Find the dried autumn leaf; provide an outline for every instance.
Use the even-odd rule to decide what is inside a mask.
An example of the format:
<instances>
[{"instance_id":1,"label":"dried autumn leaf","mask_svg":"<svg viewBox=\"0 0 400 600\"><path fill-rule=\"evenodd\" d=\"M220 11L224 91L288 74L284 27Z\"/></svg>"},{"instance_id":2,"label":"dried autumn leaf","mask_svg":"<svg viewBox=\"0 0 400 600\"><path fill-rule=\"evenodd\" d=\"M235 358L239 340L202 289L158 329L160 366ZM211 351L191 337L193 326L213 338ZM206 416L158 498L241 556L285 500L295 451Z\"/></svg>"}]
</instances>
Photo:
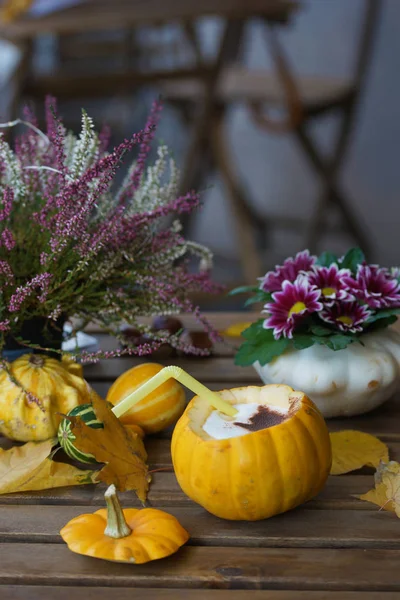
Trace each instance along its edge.
<instances>
[{"instance_id":1,"label":"dried autumn leaf","mask_svg":"<svg viewBox=\"0 0 400 600\"><path fill-rule=\"evenodd\" d=\"M113 483L120 491L134 490L140 500L145 503L150 477L146 463L147 455L143 443L138 434L125 428L111 410L106 402L97 395L92 394L92 405L97 417L103 423L104 428L95 429L87 426L80 417L67 417L71 422L71 428L76 438L74 444L79 450L93 455L99 463L107 463L97 474L97 480L101 480L109 485Z\"/></svg>"},{"instance_id":2,"label":"dried autumn leaf","mask_svg":"<svg viewBox=\"0 0 400 600\"><path fill-rule=\"evenodd\" d=\"M361 500L370 502L387 511L395 512L400 519L400 464L391 460L388 464L381 463L378 468L374 476L375 482L375 488L360 496L356 496Z\"/></svg>"},{"instance_id":3,"label":"dried autumn leaf","mask_svg":"<svg viewBox=\"0 0 400 600\"><path fill-rule=\"evenodd\" d=\"M388 449L386 445L374 436L360 431L347 430L330 434L332 449L332 460L331 475L338 475L350 472L366 466L378 467L381 461L388 462L389 458Z\"/></svg>"},{"instance_id":4,"label":"dried autumn leaf","mask_svg":"<svg viewBox=\"0 0 400 600\"><path fill-rule=\"evenodd\" d=\"M52 439L38 443L32 442L0 452L0 494L39 490L74 485L78 485L93 482L94 472L90 471L83 471L71 465L53 462L49 457L55 443Z\"/></svg>"},{"instance_id":5,"label":"dried autumn leaf","mask_svg":"<svg viewBox=\"0 0 400 600\"><path fill-rule=\"evenodd\" d=\"M32 4L34 0L6 0L3 7L1 8L0 15L6 23L17 18L28 10Z\"/></svg>"},{"instance_id":6,"label":"dried autumn leaf","mask_svg":"<svg viewBox=\"0 0 400 600\"><path fill-rule=\"evenodd\" d=\"M253 322L239 322L241 323L234 324L230 326L226 329L221 332L224 336L230 337L239 338L244 330L248 328L252 323Z\"/></svg>"},{"instance_id":7,"label":"dried autumn leaf","mask_svg":"<svg viewBox=\"0 0 400 600\"><path fill-rule=\"evenodd\" d=\"M400 519L400 464L394 461L392 461L387 464L380 464L376 474L376 480L378 481L378 485L383 485L386 489L386 496L389 503L393 504L393 510Z\"/></svg>"}]
</instances>

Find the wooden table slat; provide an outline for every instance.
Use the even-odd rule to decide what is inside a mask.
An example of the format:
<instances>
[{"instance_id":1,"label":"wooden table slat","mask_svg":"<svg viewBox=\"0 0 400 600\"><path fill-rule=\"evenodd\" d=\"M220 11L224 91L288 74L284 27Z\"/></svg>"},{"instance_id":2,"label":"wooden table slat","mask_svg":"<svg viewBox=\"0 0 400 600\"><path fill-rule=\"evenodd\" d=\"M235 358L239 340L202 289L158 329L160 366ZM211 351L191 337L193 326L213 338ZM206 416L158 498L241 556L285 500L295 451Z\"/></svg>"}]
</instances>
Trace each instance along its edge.
<instances>
[{"instance_id":1,"label":"wooden table slat","mask_svg":"<svg viewBox=\"0 0 400 600\"><path fill-rule=\"evenodd\" d=\"M193 357L191 358L183 358L172 361L169 359L162 359L155 361L163 365L177 364L188 372L193 376L201 380L205 383L209 381L217 382L224 381L231 381L230 387L236 387L232 384L237 382L239 387L250 382L256 385L260 385L260 379L253 367L238 367L233 364L232 358L206 357L201 359ZM113 381L123 372L135 366L144 362L143 358L127 357L123 357L114 359L100 360L98 363L85 365L85 376L88 381Z\"/></svg>"},{"instance_id":2,"label":"wooden table slat","mask_svg":"<svg viewBox=\"0 0 400 600\"><path fill-rule=\"evenodd\" d=\"M266 589L360 591L400 591L400 550L375 549L371 550L357 549L319 549L287 548L281 549L245 548L199 547L182 547L175 556L142 565L130 565L109 563L71 553L65 545L53 544L5 543L0 545L0 584L50 585L112 585L113 589L123 586L170 588Z\"/></svg>"},{"instance_id":3,"label":"wooden table slat","mask_svg":"<svg viewBox=\"0 0 400 600\"><path fill-rule=\"evenodd\" d=\"M70 586L64 587L42 586L7 586L0 586L0 596L6 600L72 600L110 600L110 587L80 587ZM140 589L136 594L132 587L118 587L118 600L155 600L207 600L249 600L249 592L245 590L214 590L178 589ZM251 600L399 600L398 592L348 592L316 591L252 590L251 595Z\"/></svg>"},{"instance_id":4,"label":"wooden table slat","mask_svg":"<svg viewBox=\"0 0 400 600\"><path fill-rule=\"evenodd\" d=\"M189 507L169 507L167 511L177 517L190 534L189 545L238 547L323 548L400 548L400 522L395 515L377 511L365 512L351 510L338 511L334 510L319 511L301 508L268 520L249 523L245 522L231 522L216 518L198 506L193 505ZM59 531L69 520L83 513L94 513L95 507L88 506L2 506L2 521L0 525L0 542L35 542L62 543Z\"/></svg>"},{"instance_id":5,"label":"wooden table slat","mask_svg":"<svg viewBox=\"0 0 400 600\"><path fill-rule=\"evenodd\" d=\"M373 485L373 475L348 475L346 476L330 477L323 491L314 499L304 505L304 510L346 510L377 511L376 505L358 500L354 495L359 495L369 490ZM104 506L104 500L103 495L106 488L102 485L87 485L81 486L1 495L0 503L4 505L20 505L39 504L64 506L71 505L84 506L82 505ZM148 498L152 506L159 507L179 506L186 507L196 505L181 491L173 472L159 472L154 474ZM126 506L141 506L133 492L120 493L120 497Z\"/></svg>"}]
</instances>

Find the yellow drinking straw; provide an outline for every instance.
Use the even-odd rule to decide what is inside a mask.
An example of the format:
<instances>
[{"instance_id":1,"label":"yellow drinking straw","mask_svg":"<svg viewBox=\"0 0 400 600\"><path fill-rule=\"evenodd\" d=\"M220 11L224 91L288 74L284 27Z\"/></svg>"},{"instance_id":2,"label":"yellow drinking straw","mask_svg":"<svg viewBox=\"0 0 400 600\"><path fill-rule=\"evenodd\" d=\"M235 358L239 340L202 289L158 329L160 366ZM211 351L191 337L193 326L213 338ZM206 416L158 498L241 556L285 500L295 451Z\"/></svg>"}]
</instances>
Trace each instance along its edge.
<instances>
[{"instance_id":1,"label":"yellow drinking straw","mask_svg":"<svg viewBox=\"0 0 400 600\"><path fill-rule=\"evenodd\" d=\"M210 390L178 366L167 366L117 404L111 411L118 417L119 417L169 379L172 378L180 382L194 393L208 402L214 408L227 415L232 417L236 415L238 411L230 404L222 400L218 394Z\"/></svg>"}]
</instances>

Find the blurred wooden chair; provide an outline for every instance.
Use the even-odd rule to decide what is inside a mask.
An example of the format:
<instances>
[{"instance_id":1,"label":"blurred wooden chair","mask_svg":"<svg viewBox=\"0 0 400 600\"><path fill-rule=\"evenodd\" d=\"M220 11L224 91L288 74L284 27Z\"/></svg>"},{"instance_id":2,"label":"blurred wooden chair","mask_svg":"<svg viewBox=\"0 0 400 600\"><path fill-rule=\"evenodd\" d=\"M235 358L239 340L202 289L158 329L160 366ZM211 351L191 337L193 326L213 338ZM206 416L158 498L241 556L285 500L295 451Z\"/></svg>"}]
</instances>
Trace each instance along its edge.
<instances>
[{"instance_id":1,"label":"blurred wooden chair","mask_svg":"<svg viewBox=\"0 0 400 600\"><path fill-rule=\"evenodd\" d=\"M343 227L368 254L370 246L369 241L338 181L339 171L344 162L354 128L357 107L364 84L371 56L382 0L365 0L365 16L358 47L355 71L351 79L295 76L276 35L275 26L265 22L266 37L275 67L275 73L248 70L237 61L230 65L225 62L216 86L211 90L192 80L164 84L164 93L167 99L179 108L184 116L197 107L202 107L202 118L198 118L197 125L192 135L183 178L185 188L193 184L197 186L211 164L220 172L229 192L232 207L239 229L239 241L245 254L243 261L247 280L252 282L260 271L260 253L256 243L265 241L269 220L259 214L252 206L247 193L236 175L236 169L229 156L229 150L223 130L223 120L227 108L234 100L246 104L258 125L270 132L291 134L298 143L321 182L321 192L306 226L305 242L312 252L316 251L321 235L327 228L328 211L332 206L341 214ZM314 118L339 112L341 120L337 138L328 161L323 155L310 135L309 127ZM271 226L291 226L299 230L298 219L283 218L273 220ZM284 109L286 116L282 121L272 120L265 107ZM235 36L243 34L243 27ZM259 162L262 168L262 157Z\"/></svg>"},{"instance_id":2,"label":"blurred wooden chair","mask_svg":"<svg viewBox=\"0 0 400 600\"><path fill-rule=\"evenodd\" d=\"M25 13L10 22L0 22L0 38L7 39L20 49L20 63L13 75L13 93L6 109L0 108L0 120L10 120L15 117L18 104L22 97L41 98L50 93L61 99L84 97L103 97L111 94L130 93L139 86L156 83L187 80L199 85L202 92L195 102L202 100L194 120L194 134L187 157L182 184L184 190L194 186L193 166L198 160L199 139L203 145L207 130L212 133L213 156L217 158L218 167L222 172L234 213L240 258L246 280L253 281L262 270L260 257L255 239L253 225L257 221L250 213L249 205L244 197L238 203L237 192L240 186L232 177L231 163L222 145L223 139L219 132L222 124L219 114L221 106L217 90L221 90L220 79L225 70L238 56L244 27L247 19L254 17L261 18L270 23L287 23L298 3L292 0L204 0L200 3L181 0L83 0L78 4L38 18ZM166 65L154 69L136 64L132 59L135 49L135 33L141 26L179 22L189 47L189 52L183 52L183 57L192 59L181 64ZM31 63L33 43L44 34L49 34L58 41L59 62L50 73L34 73ZM196 33L195 23L204 16L218 16L224 20L223 32L213 59L204 57ZM108 70L104 67L98 72L84 71L84 56L91 52L111 52L117 47L128 58L119 66ZM103 32L122 32L123 36L109 46L103 42L88 43L88 36ZM215 131L209 124L210 114L215 126Z\"/></svg>"}]
</instances>

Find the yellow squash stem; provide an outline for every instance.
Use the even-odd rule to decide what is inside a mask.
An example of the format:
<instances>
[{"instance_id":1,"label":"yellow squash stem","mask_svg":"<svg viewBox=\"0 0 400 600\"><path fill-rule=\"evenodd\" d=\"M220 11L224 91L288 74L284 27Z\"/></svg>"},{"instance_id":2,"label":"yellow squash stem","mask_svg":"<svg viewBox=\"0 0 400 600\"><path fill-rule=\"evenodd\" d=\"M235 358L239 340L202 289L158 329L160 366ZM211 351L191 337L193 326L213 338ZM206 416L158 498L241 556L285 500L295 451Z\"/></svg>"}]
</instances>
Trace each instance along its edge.
<instances>
[{"instance_id":1,"label":"yellow squash stem","mask_svg":"<svg viewBox=\"0 0 400 600\"><path fill-rule=\"evenodd\" d=\"M233 417L237 414L237 410L227 402L223 401L218 394L210 390L181 368L176 366L167 366L120 402L111 410L119 418L133 406L139 402L158 387L169 379L173 378L183 384L195 394L209 403L212 407L229 416Z\"/></svg>"},{"instance_id":2,"label":"yellow squash stem","mask_svg":"<svg viewBox=\"0 0 400 600\"><path fill-rule=\"evenodd\" d=\"M115 485L111 484L107 489L104 495L107 507L107 525L104 531L104 534L110 537L118 539L129 536L132 532L125 519L116 491Z\"/></svg>"}]
</instances>

